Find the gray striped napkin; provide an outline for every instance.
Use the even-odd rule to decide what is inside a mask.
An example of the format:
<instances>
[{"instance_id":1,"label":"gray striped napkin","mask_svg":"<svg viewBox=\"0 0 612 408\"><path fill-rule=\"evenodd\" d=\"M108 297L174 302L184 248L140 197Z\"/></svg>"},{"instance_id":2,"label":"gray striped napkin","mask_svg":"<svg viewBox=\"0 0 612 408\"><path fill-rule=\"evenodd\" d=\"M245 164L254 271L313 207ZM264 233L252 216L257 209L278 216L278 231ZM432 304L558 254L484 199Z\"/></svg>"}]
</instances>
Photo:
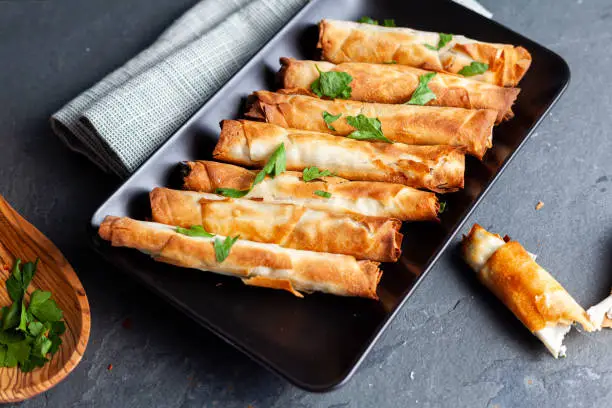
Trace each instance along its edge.
<instances>
[{"instance_id":1,"label":"gray striped napkin","mask_svg":"<svg viewBox=\"0 0 612 408\"><path fill-rule=\"evenodd\" d=\"M66 105L51 117L53 131L72 149L85 155L104 170L113 172L124 178L132 172L183 123L304 5L308 0L204 0L197 4L164 32L154 44Z\"/></svg>"}]
</instances>

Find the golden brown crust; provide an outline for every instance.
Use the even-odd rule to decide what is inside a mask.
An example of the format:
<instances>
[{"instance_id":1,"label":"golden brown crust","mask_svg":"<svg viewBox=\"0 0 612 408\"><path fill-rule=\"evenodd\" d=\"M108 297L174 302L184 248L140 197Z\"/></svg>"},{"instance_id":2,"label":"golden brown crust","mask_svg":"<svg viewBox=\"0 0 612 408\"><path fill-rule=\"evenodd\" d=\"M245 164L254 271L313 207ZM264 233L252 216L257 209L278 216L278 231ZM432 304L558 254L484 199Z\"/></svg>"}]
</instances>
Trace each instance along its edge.
<instances>
[{"instance_id":1,"label":"golden brown crust","mask_svg":"<svg viewBox=\"0 0 612 408\"><path fill-rule=\"evenodd\" d=\"M586 313L554 278L534 261L529 254L518 242L510 241L495 251L478 274L480 279L521 321L530 331L535 332L549 326L560 324L568 325L578 321L586 331L592 331L593 327Z\"/></svg>"},{"instance_id":2,"label":"golden brown crust","mask_svg":"<svg viewBox=\"0 0 612 408\"><path fill-rule=\"evenodd\" d=\"M430 72L405 65L391 64L376 64L353 62L342 63L337 65L326 62L281 58L280 82L285 89L279 90L280 93L290 93L317 96L310 91L310 86L319 76L317 68L324 72L334 71L348 73L353 78L351 82L351 99L356 101L391 104L402 104L408 101L418 86L420 76ZM519 88L507 88L465 78L458 75L439 73L430 80L428 87L436 94L436 98L428 102L427 106L442 106L472 109L492 109L497 112L496 123L513 117L512 106L520 92Z\"/></svg>"},{"instance_id":3,"label":"golden brown crust","mask_svg":"<svg viewBox=\"0 0 612 408\"><path fill-rule=\"evenodd\" d=\"M279 127L270 123L242 121L224 121L219 142L213 153L214 159L250 166L262 167L270 155L279 145L284 144L286 152L286 166L288 170L302 170L307 167L315 166L327 169L348 180L379 181L403 184L413 187L422 187L438 192L451 192L463 187L465 162L464 148L444 145L434 146L416 146L399 143L372 143L337 137L327 134Z\"/></svg>"},{"instance_id":4,"label":"golden brown crust","mask_svg":"<svg viewBox=\"0 0 612 408\"><path fill-rule=\"evenodd\" d=\"M401 221L382 217L369 217L357 215L335 214L313 210L291 204L274 204L242 199L230 199L210 194L180 191L163 188L156 188L150 193L153 222L189 228L194 225L202 225L207 232L222 235L239 235L244 239L258 242L279 244L284 247L311 251L337 253L354 256L359 259L369 259L382 262L394 262L400 257L402 236L399 232Z\"/></svg>"},{"instance_id":5,"label":"golden brown crust","mask_svg":"<svg viewBox=\"0 0 612 408\"><path fill-rule=\"evenodd\" d=\"M244 190L250 187L255 176L255 172L233 165L211 161L193 161L182 163L190 169L183 179L183 189L208 192L213 192L220 187Z\"/></svg>"},{"instance_id":6,"label":"golden brown crust","mask_svg":"<svg viewBox=\"0 0 612 408\"><path fill-rule=\"evenodd\" d=\"M245 131L241 121L231 120L223 120L221 123L221 135L217 143L213 152L213 157L217 159L223 160L224 157L236 157L235 161L231 159L232 163L248 166L254 166L263 167L265 164L265 160L258 163L254 162L247 157L249 142L245 135Z\"/></svg>"},{"instance_id":7,"label":"golden brown crust","mask_svg":"<svg viewBox=\"0 0 612 408\"><path fill-rule=\"evenodd\" d=\"M292 284L290 280L286 279L273 279L266 277L260 276L256 276L247 279L243 279L244 284L251 286L255 286L288 291L297 297L303 298L304 296L299 292L294 289Z\"/></svg>"},{"instance_id":8,"label":"golden brown crust","mask_svg":"<svg viewBox=\"0 0 612 408\"><path fill-rule=\"evenodd\" d=\"M256 243L244 240L237 240L227 258L221 263L216 261L212 238L193 238L175 232L171 227L124 218L108 216L102 223L99 230L100 236L115 246L134 248L150 254L156 260L178 266L210 271L239 277L247 280L247 284L259 284L259 286L273 287L290 290L285 281L289 281L292 293L300 290L305 292L320 291L343 296L358 296L377 299L376 290L381 274L377 262L367 261L357 261L350 256L286 249L275 245ZM278 280L279 284L275 286L268 280ZM252 277L262 277L268 279L256 279L252 282Z\"/></svg>"},{"instance_id":9,"label":"golden brown crust","mask_svg":"<svg viewBox=\"0 0 612 408\"><path fill-rule=\"evenodd\" d=\"M531 64L531 56L527 50L507 44L497 44L474 41L459 35L454 35L452 40L441 50L431 50L424 46L428 44L436 44L439 34L403 28L389 28L344 21L322 20L319 25L319 38L318 47L322 49L322 58L333 63L354 62L384 63L394 61L400 64L435 71L456 73L473 61L487 63L490 69L484 74L470 78L503 86L516 86Z\"/></svg>"},{"instance_id":10,"label":"golden brown crust","mask_svg":"<svg viewBox=\"0 0 612 408\"><path fill-rule=\"evenodd\" d=\"M251 97L251 104L246 116L253 119L260 119L283 127L327 133L345 137L356 130L347 123L347 116L356 116L360 114L380 120L384 135L391 140L411 145L448 145L465 147L468 153L480 159L492 145L492 130L498 113L493 110L475 110L458 108L370 103L342 100L327 100L300 95L290 95L258 90ZM342 114L340 118L333 122L334 131L329 128L322 115L325 110L333 115Z\"/></svg>"},{"instance_id":11,"label":"golden brown crust","mask_svg":"<svg viewBox=\"0 0 612 408\"><path fill-rule=\"evenodd\" d=\"M436 220L439 207L438 199L434 193L418 190L399 184L363 181L351 181L338 177L326 177L322 180L303 182L302 173L289 171L274 178L267 177L262 183L249 192L245 198L262 200L266 202L286 203L287 202L317 210L339 213L348 213L395 218L405 221L415 221ZM249 189L257 172L229 164L205 161L183 163L190 169L184 180L184 188L188 190L212 193L218 188L232 188L240 190ZM325 190L333 195L333 201L313 194L316 190Z\"/></svg>"}]
</instances>

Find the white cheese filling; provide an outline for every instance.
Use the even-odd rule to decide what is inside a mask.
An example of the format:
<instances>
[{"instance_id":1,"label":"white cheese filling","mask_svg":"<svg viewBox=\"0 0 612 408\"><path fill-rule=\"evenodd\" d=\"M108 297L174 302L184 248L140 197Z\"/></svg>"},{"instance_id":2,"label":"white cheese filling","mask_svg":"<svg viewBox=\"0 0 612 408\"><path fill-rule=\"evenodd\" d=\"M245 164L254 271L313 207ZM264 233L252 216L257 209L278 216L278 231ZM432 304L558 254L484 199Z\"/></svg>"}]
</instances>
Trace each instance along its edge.
<instances>
[{"instance_id":1,"label":"white cheese filling","mask_svg":"<svg viewBox=\"0 0 612 408\"><path fill-rule=\"evenodd\" d=\"M506 243L496 235L483 231L478 231L470 245L467 258L466 260L474 270L479 271L493 254ZM566 346L562 345L565 335L571 330L571 325L561 324L544 328L535 332L534 335L539 338L542 342L555 358L564 357L566 352ZM529 256L535 260L537 256L535 254L528 252ZM612 307L612 299L610 305Z\"/></svg>"},{"instance_id":2,"label":"white cheese filling","mask_svg":"<svg viewBox=\"0 0 612 408\"><path fill-rule=\"evenodd\" d=\"M601 302L589 308L587 311L588 316L592 323L596 326L597 330L601 330L603 322L606 316L612 320L612 294L605 299Z\"/></svg>"},{"instance_id":3,"label":"white cheese filling","mask_svg":"<svg viewBox=\"0 0 612 408\"><path fill-rule=\"evenodd\" d=\"M542 342L555 358L566 356L566 347L562 343L566 334L570 331L572 325L557 324L556 326L546 327L533 333L539 338Z\"/></svg>"}]
</instances>

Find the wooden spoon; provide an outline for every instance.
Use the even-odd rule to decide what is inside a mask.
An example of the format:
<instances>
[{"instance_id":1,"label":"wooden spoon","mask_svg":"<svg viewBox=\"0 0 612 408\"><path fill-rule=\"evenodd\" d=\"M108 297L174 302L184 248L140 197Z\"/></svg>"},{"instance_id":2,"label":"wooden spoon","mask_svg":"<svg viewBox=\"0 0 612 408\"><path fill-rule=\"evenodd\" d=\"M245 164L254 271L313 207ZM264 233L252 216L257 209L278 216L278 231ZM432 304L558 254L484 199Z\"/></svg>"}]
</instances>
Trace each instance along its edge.
<instances>
[{"instance_id":1,"label":"wooden spoon","mask_svg":"<svg viewBox=\"0 0 612 408\"><path fill-rule=\"evenodd\" d=\"M33 261L38 257L40 261L34 278L28 289L28 295L36 289L50 291L54 300L63 311L66 331L61 337L62 343L58 351L47 364L29 373L23 373L19 368L0 368L0 403L20 401L31 397L49 389L65 378L76 366L80 361L86 348L90 332L91 323L89 305L84 289L71 266L54 244L38 230L19 215L0 194L0 307L11 304L4 282L8 277L15 260L19 258L24 262Z\"/></svg>"}]
</instances>

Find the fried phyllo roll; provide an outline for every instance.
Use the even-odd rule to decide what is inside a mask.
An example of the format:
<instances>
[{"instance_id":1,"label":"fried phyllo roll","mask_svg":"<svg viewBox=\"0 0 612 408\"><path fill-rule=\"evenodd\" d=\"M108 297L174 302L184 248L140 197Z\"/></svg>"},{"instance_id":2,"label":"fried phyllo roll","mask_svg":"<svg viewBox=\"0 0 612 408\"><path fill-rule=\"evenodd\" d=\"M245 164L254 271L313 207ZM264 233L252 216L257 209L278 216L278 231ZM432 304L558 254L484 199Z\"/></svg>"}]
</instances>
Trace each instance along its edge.
<instances>
[{"instance_id":1,"label":"fried phyllo roll","mask_svg":"<svg viewBox=\"0 0 612 408\"><path fill-rule=\"evenodd\" d=\"M248 192L243 198L258 200L271 203L291 204L300 205L310 209L335 213L361 214L367 216L396 218L402 221L417 221L436 220L439 209L438 199L434 193L419 190L399 184L379 182L357 181L350 181L339 177L327 176L305 181L301 172L287 171L273 178L267 177L251 189L257 172L234 165L209 161L181 162L181 169L183 176L184 188L188 190L213 193L219 189L228 188ZM315 191L325 191L332 195L328 198L316 195Z\"/></svg>"},{"instance_id":2,"label":"fried phyllo roll","mask_svg":"<svg viewBox=\"0 0 612 408\"><path fill-rule=\"evenodd\" d=\"M451 192L463 187L465 162L464 149L450 146L414 146L397 143L371 143L322 133L285 128L267 123L246 121L224 120L222 124L222 129L219 141L214 150L213 158L246 166L263 167L273 152L282 144L286 152L286 169L291 170L301 170L313 166L326 169L346 179L353 180L390 182L425 188L438 192Z\"/></svg>"},{"instance_id":3,"label":"fried phyllo roll","mask_svg":"<svg viewBox=\"0 0 612 408\"><path fill-rule=\"evenodd\" d=\"M322 58L336 64L346 62L395 63L435 71L446 72L468 76L472 79L502 86L516 86L531 65L531 55L525 48L518 46L482 42L470 39L460 35L444 36L440 33L420 31L408 28L388 27L353 22L323 19L319 25L319 41L317 46L322 49Z\"/></svg>"},{"instance_id":4,"label":"fried phyllo roll","mask_svg":"<svg viewBox=\"0 0 612 408\"><path fill-rule=\"evenodd\" d=\"M565 355L566 347L562 344L564 336L568 333L573 323L579 322L586 331L594 330L593 324L589 321L587 313L547 271L538 265L532 257L518 242L512 241L506 242L498 235L490 233L476 223L467 236L463 237L462 248L464 259L477 274L480 281L496 295L534 335L540 339L555 358Z\"/></svg>"},{"instance_id":5,"label":"fried phyllo roll","mask_svg":"<svg viewBox=\"0 0 612 408\"><path fill-rule=\"evenodd\" d=\"M401 253L402 236L399 232L401 221L389 218L329 213L291 204L274 204L246 199L232 199L213 194L174 190L163 188L156 188L150 194L153 222L189 228L194 225L200 225L208 232L221 235L239 235L243 239L260 242L278 244L287 248L351 255L359 259L368 259L383 262L396 262Z\"/></svg>"},{"instance_id":6,"label":"fried phyllo roll","mask_svg":"<svg viewBox=\"0 0 612 408\"><path fill-rule=\"evenodd\" d=\"M492 110L474 110L459 108L420 106L416 105L396 105L353 101L337 99L329 100L300 95L290 95L258 90L250 98L251 102L247 117L264 121L287 128L306 130L333 134L339 136L346 136L358 130L347 121L359 115L379 119L384 136L391 140L407 144L422 145L448 145L465 147L468 153L480 159L492 145L492 131L496 117L496 112ZM341 115L331 123L326 122L323 112L334 116Z\"/></svg>"},{"instance_id":7,"label":"fried phyllo roll","mask_svg":"<svg viewBox=\"0 0 612 408\"><path fill-rule=\"evenodd\" d=\"M342 296L355 296L377 299L376 288L381 276L377 261L357 261L353 256L306 251L284 248L274 244L267 244L239 239L232 245L226 258L218 262L217 246L225 237L197 237L185 235L177 232L175 227L125 218L107 216L100 226L99 231L100 237L111 242L113 246L137 249L149 255L155 260L181 267L191 268L238 277L247 285L286 290L297 296L302 297L300 291L307 292L319 291Z\"/></svg>"},{"instance_id":8,"label":"fried phyllo roll","mask_svg":"<svg viewBox=\"0 0 612 408\"><path fill-rule=\"evenodd\" d=\"M404 65L394 64L377 64L350 62L337 64L321 61L298 60L291 58L281 58L282 67L279 74L283 93L315 94L311 91L311 85L320 77L320 72L345 72L353 78L350 83L351 91L350 100L366 102L393 104L404 104L410 100L418 86L420 77L429 73L429 71ZM497 112L496 123L513 117L512 107L521 89L503 87L451 74L438 73L429 80L427 86L436 96L425 105L456 107L470 109L491 109Z\"/></svg>"}]
</instances>

